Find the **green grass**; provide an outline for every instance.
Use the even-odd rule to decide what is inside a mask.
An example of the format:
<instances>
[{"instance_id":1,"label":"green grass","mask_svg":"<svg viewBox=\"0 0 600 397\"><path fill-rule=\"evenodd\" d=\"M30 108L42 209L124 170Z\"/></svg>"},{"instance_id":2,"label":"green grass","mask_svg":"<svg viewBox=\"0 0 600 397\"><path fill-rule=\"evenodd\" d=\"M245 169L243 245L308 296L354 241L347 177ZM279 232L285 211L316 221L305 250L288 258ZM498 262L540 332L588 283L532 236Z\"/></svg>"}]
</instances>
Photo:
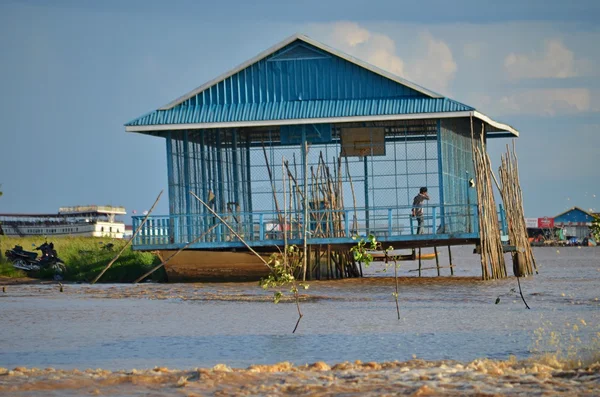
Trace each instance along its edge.
<instances>
[{"instance_id":1,"label":"green grass","mask_svg":"<svg viewBox=\"0 0 600 397\"><path fill-rule=\"evenodd\" d=\"M56 237L47 239L48 242L53 242L59 258L63 260L67 268L67 272L64 276L64 281L73 281L88 282L94 279L102 270L118 253L127 241L119 239L86 237ZM129 245L120 257L102 277L98 282L131 282L160 263L158 257L148 252L133 251ZM42 237L14 237L0 236L0 250L4 258L0 263L0 276L11 277L25 277L25 273L12 267L4 257L4 251L20 244L24 250L32 251L47 240ZM166 281L166 275L163 268L154 273L149 277L155 281ZM41 271L36 277L45 278L52 278L53 273ZM112 249L105 248L108 243L114 244Z\"/></svg>"}]
</instances>

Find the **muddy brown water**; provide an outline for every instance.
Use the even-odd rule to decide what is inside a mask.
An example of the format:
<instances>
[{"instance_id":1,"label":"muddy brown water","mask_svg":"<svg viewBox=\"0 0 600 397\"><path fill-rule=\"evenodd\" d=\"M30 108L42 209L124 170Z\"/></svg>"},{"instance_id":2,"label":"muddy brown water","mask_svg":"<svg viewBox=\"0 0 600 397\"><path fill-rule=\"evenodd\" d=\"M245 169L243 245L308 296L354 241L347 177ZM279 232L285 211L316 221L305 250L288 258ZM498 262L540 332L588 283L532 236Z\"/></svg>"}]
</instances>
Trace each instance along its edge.
<instances>
[{"instance_id":1,"label":"muddy brown water","mask_svg":"<svg viewBox=\"0 0 600 397\"><path fill-rule=\"evenodd\" d=\"M261 290L256 283L240 283L105 285L66 284L62 294L56 284L7 285L5 293L0 293L0 395L76 395L92 393L114 395L198 395L226 393L267 394L382 394L399 392L458 395L482 392L508 394L528 391L535 386L553 385L547 392L585 394L599 386L598 368L593 366L600 348L600 248L535 248L540 274L522 280L521 284L531 311L526 309L518 293L516 279L480 282L480 265L470 246L453 248L455 277L449 277L449 269L442 269L443 278L435 278L436 270L424 270L425 277L416 278L416 262L402 262L400 270L400 321L396 315L393 278L377 263L367 270L367 279L310 282L301 305L304 316L295 335L291 332L298 316L293 302L271 303L272 292ZM345 369L338 366L358 360L371 365L355 364ZM252 365L271 365L260 370L248 370ZM447 265L446 251L442 251L441 265ZM316 362L325 367L301 367ZM435 266L435 261L426 261L424 267ZM561 364L548 364L548 357ZM272 365L287 361L283 368ZM194 370L216 366L216 370ZM103 369L85 372L89 368Z\"/></svg>"}]
</instances>

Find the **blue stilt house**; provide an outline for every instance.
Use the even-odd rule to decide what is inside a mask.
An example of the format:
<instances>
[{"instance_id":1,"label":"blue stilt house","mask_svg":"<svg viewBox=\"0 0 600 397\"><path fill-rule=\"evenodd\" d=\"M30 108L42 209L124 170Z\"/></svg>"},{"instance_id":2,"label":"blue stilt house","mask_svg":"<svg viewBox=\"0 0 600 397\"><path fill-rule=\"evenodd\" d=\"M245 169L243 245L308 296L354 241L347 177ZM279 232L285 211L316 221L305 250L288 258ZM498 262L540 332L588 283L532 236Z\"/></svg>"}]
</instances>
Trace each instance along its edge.
<instances>
[{"instance_id":1,"label":"blue stilt house","mask_svg":"<svg viewBox=\"0 0 600 397\"><path fill-rule=\"evenodd\" d=\"M151 217L133 242L134 249L174 251L197 239L189 248L192 253L243 250L245 246L204 206L190 192L198 196L223 218L255 249L269 251L287 242L311 247L346 248L354 243L353 236L373 233L396 248L478 243L477 195L469 181L474 177L471 141L484 133L486 138L518 137L518 132L511 127L493 120L475 109L393 75L302 35L294 35L241 65L158 109L126 124L126 131L164 137L167 151L169 215ZM411 216L413 199L421 187L427 187L430 198L425 204L421 234L417 233L417 219ZM144 217L133 217L134 231ZM318 268L313 277L324 277Z\"/></svg>"}]
</instances>

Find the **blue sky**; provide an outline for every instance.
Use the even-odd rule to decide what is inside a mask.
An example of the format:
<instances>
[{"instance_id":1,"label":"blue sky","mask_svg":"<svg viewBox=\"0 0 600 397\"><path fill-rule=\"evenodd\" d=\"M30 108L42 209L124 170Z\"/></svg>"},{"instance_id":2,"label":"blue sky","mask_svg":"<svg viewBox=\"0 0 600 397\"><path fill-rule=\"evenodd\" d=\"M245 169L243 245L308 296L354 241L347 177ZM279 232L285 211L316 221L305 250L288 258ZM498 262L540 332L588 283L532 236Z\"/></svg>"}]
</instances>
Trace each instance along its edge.
<instances>
[{"instance_id":1,"label":"blue sky","mask_svg":"<svg viewBox=\"0 0 600 397\"><path fill-rule=\"evenodd\" d=\"M239 64L297 31L471 106L521 131L517 144L526 216L553 216L573 206L600 212L598 161L600 150L600 1L592 1L460 1L401 2L397 1L283 1L225 2L181 0L170 1L0 0L0 183L5 194L0 200L0 212L55 212L60 206L91 204L124 205L129 211L148 209L161 189L166 188L166 159L164 140L125 132L122 124L165 104ZM508 140L490 142L491 160L497 164ZM166 196L155 213L168 213Z\"/></svg>"}]
</instances>

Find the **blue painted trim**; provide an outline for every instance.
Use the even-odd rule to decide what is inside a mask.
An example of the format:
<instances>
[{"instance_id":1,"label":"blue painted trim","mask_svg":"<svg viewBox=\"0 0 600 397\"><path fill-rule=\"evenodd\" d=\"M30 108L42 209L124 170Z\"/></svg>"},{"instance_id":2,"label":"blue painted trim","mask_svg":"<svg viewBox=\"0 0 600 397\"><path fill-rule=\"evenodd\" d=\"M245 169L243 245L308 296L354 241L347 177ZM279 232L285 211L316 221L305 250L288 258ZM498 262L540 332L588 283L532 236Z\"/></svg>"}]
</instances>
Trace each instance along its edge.
<instances>
[{"instance_id":1,"label":"blue painted trim","mask_svg":"<svg viewBox=\"0 0 600 397\"><path fill-rule=\"evenodd\" d=\"M174 216L175 212L174 206L175 200L174 184L175 184L173 171L172 150L172 135L170 131L168 131L165 136L166 142L167 164L168 189L169 201L169 214ZM175 233L175 228L169 232L173 233L173 238L175 238L174 231ZM136 231L136 228L132 229Z\"/></svg>"},{"instance_id":2,"label":"blue painted trim","mask_svg":"<svg viewBox=\"0 0 600 397\"><path fill-rule=\"evenodd\" d=\"M303 194L305 198L305 202L303 204L303 235L302 233L303 238L301 243L304 244L305 239L306 240L311 229L310 227L310 223L305 215L308 214L308 209L306 208L308 195L308 188L307 183L308 179L307 168L308 170L307 161L307 141L306 132L303 127L302 132L301 140L302 139L301 145L302 165L303 189Z\"/></svg>"},{"instance_id":3,"label":"blue painted trim","mask_svg":"<svg viewBox=\"0 0 600 397\"><path fill-rule=\"evenodd\" d=\"M217 171L217 180L218 196L215 200L217 204L217 212L223 213L227 211L224 204L224 188L223 169L222 148L221 141L220 130L216 130L216 149Z\"/></svg>"},{"instance_id":4,"label":"blue painted trim","mask_svg":"<svg viewBox=\"0 0 600 397\"><path fill-rule=\"evenodd\" d=\"M370 207L369 198L369 184L368 161L368 156L364 156L363 160L364 164L364 190L365 212L365 224L367 233L369 232L370 226L370 220L369 205Z\"/></svg>"},{"instance_id":5,"label":"blue painted trim","mask_svg":"<svg viewBox=\"0 0 600 397\"><path fill-rule=\"evenodd\" d=\"M260 241L265 240L264 219L264 214L261 213L259 216L259 239L262 240Z\"/></svg>"},{"instance_id":6,"label":"blue painted trim","mask_svg":"<svg viewBox=\"0 0 600 397\"><path fill-rule=\"evenodd\" d=\"M206 160L205 152L206 148L205 143L205 131L201 129L200 134L200 151L201 173L202 197L204 202L207 203L208 201L208 188L209 184L208 183L208 166ZM206 207L202 206L201 213L203 214L207 213ZM206 229L207 227L205 224L204 226Z\"/></svg>"},{"instance_id":7,"label":"blue painted trim","mask_svg":"<svg viewBox=\"0 0 600 397\"><path fill-rule=\"evenodd\" d=\"M444 168L442 144L441 127L441 121L439 118L437 121L437 143L438 165L438 175L439 179L438 183L439 187L439 200L441 208L440 209L440 225L443 231L445 228L445 211L444 206L445 206L444 183L444 171L448 172Z\"/></svg>"},{"instance_id":8,"label":"blue painted trim","mask_svg":"<svg viewBox=\"0 0 600 397\"><path fill-rule=\"evenodd\" d=\"M189 163L191 159L189 155L189 131L183 131L183 138L184 170L184 182L185 190L182 198L185 202L186 212L188 215L192 213L191 206L191 201L192 197L190 193L191 189L191 185L190 178L191 174L189 168ZM189 217L186 219L187 233L188 236L192 236L193 234L192 226Z\"/></svg>"},{"instance_id":9,"label":"blue painted trim","mask_svg":"<svg viewBox=\"0 0 600 397\"><path fill-rule=\"evenodd\" d=\"M237 154L238 156L238 142L237 129L232 130L232 158L233 176L234 200L237 205L241 206L239 199L239 193L240 187L239 189L238 159Z\"/></svg>"},{"instance_id":10,"label":"blue painted trim","mask_svg":"<svg viewBox=\"0 0 600 397\"><path fill-rule=\"evenodd\" d=\"M248 203L248 207L247 205L248 212L252 213L253 204L252 200L251 175L251 155L250 146L251 144L250 139L247 139L246 144L246 169L247 173L246 177L247 181L247 197L249 198Z\"/></svg>"}]
</instances>

